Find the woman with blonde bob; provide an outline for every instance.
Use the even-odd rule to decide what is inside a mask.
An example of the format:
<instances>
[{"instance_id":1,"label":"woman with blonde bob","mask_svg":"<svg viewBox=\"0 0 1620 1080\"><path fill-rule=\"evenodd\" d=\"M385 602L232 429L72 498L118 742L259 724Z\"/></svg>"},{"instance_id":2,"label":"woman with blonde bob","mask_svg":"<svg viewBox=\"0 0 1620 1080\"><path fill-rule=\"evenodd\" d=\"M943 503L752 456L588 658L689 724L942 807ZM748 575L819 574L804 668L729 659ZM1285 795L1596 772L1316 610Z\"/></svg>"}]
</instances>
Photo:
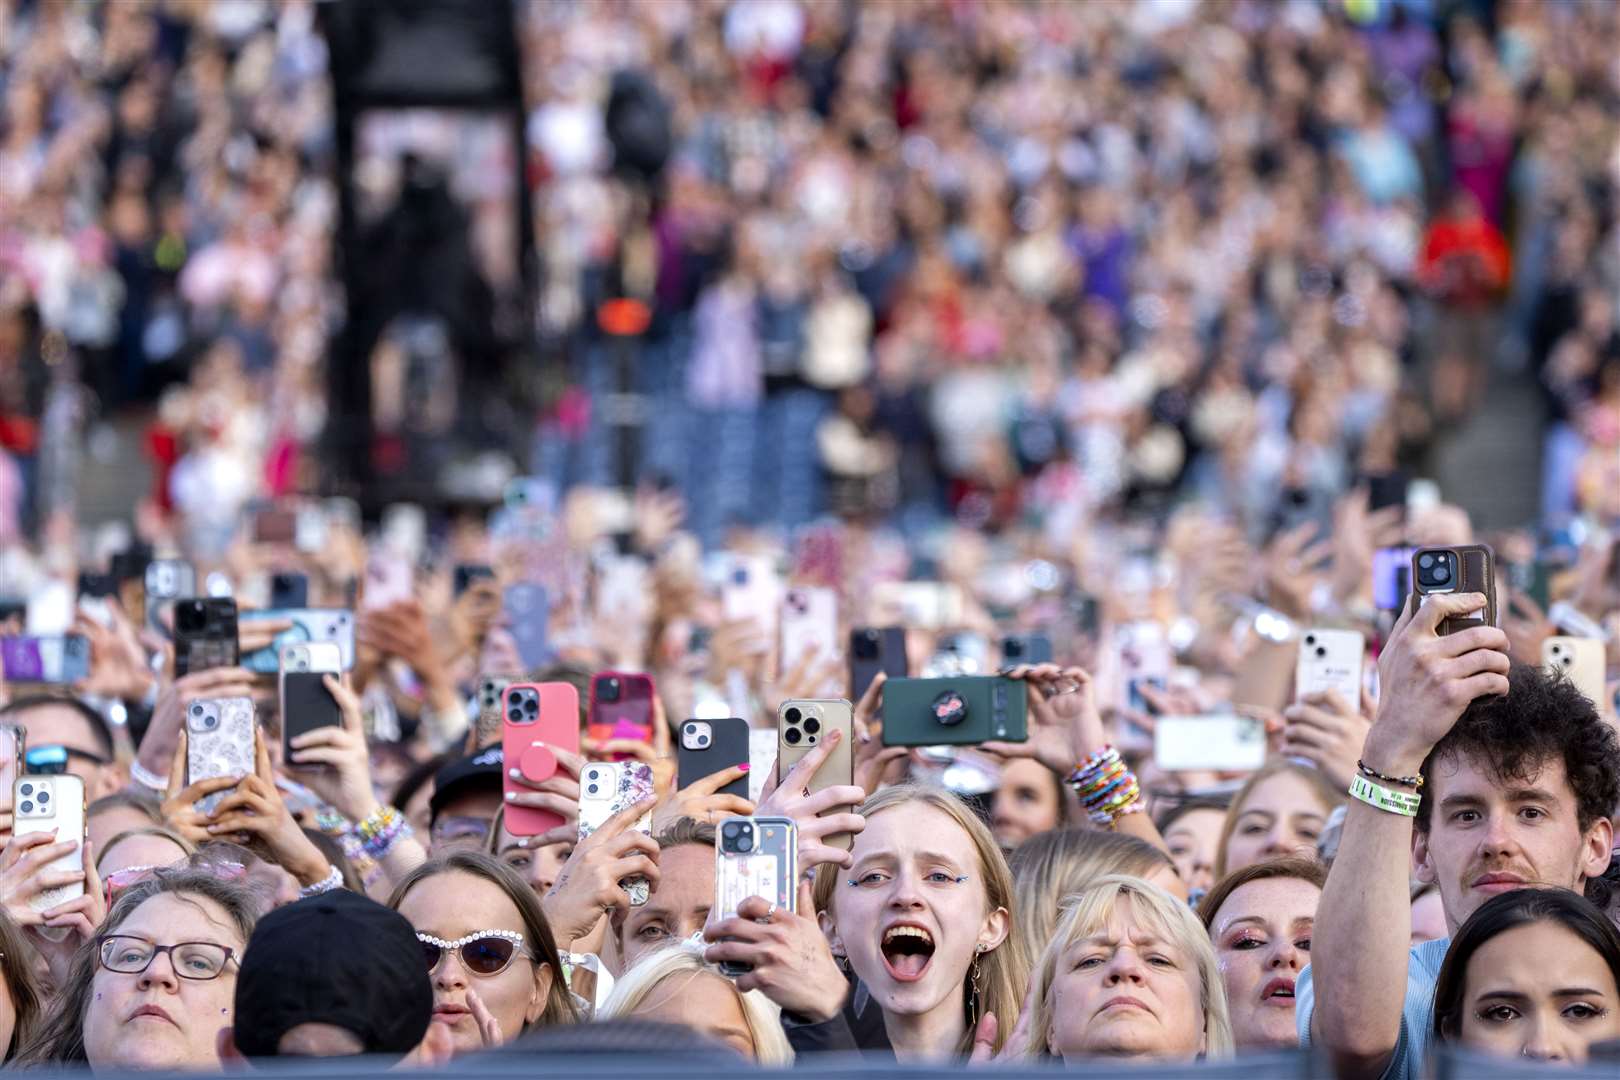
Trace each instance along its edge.
<instances>
[{"instance_id":1,"label":"woman with blonde bob","mask_svg":"<svg viewBox=\"0 0 1620 1080\"><path fill-rule=\"evenodd\" d=\"M1001 1049L1018 1018L1027 977L1027 957L1012 924L1013 888L1008 866L990 830L958 797L939 787L904 783L878 791L859 808L867 827L854 838L850 869L820 866L815 881L815 905L833 954L845 958L873 1002L880 1006L888 1039L901 1060L946 1060Z\"/></svg>"},{"instance_id":2,"label":"woman with blonde bob","mask_svg":"<svg viewBox=\"0 0 1620 1080\"><path fill-rule=\"evenodd\" d=\"M1030 1006L1029 1052L1032 1057L1060 1057L1072 1065L1097 1056L1182 1060L1231 1057L1234 1045L1223 982L1207 932L1185 904L1146 880L1124 875L1106 875L1068 898L1053 939L1037 965Z\"/></svg>"},{"instance_id":3,"label":"woman with blonde bob","mask_svg":"<svg viewBox=\"0 0 1620 1080\"><path fill-rule=\"evenodd\" d=\"M684 942L652 950L621 976L595 1018L633 1017L687 1028L722 1042L764 1067L792 1065L794 1054L781 1025L781 1009L760 991L739 992L734 983L718 967L704 962L702 946Z\"/></svg>"}]
</instances>

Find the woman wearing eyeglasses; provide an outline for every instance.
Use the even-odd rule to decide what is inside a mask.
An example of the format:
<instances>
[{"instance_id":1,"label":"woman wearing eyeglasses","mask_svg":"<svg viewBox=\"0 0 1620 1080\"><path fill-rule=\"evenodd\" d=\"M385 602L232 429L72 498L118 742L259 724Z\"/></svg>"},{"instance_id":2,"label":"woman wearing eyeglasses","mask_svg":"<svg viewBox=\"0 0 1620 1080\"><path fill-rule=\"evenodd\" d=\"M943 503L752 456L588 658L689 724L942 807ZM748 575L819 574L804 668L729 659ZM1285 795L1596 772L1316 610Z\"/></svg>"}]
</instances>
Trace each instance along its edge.
<instances>
[{"instance_id":1,"label":"woman wearing eyeglasses","mask_svg":"<svg viewBox=\"0 0 1620 1080\"><path fill-rule=\"evenodd\" d=\"M152 878L127 887L114 905L92 946L81 950L44 1026L19 1055L26 1062L85 1062L93 1069L218 1069L217 1038L222 1028L230 1027L238 964L262 904L247 888L211 875L187 869L156 872Z\"/></svg>"},{"instance_id":2,"label":"woman wearing eyeglasses","mask_svg":"<svg viewBox=\"0 0 1620 1080\"><path fill-rule=\"evenodd\" d=\"M388 903L411 923L422 946L434 990L433 1021L448 1027L456 1054L501 1044L529 1028L577 1020L577 1014L562 973L562 965L551 931L533 891L513 870L485 853L458 852L420 865L401 881Z\"/></svg>"}]
</instances>

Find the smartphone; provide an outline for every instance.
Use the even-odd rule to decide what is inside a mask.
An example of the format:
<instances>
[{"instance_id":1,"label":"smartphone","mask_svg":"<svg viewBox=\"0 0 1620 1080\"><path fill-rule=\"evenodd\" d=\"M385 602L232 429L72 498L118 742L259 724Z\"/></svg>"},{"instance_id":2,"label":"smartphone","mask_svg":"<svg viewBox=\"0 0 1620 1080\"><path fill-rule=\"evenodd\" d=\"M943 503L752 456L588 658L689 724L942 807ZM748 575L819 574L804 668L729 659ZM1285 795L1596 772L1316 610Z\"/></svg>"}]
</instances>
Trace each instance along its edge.
<instances>
[{"instance_id":1,"label":"smartphone","mask_svg":"<svg viewBox=\"0 0 1620 1080\"><path fill-rule=\"evenodd\" d=\"M532 510L549 512L555 509L556 499L556 487L550 481L534 476L515 477L506 484L503 495L504 505L515 510Z\"/></svg>"},{"instance_id":2,"label":"smartphone","mask_svg":"<svg viewBox=\"0 0 1620 1080\"><path fill-rule=\"evenodd\" d=\"M1412 557L1416 549L1408 546L1380 548L1374 554L1372 572L1374 605L1377 610L1394 612L1401 610L1410 591Z\"/></svg>"},{"instance_id":3,"label":"smartphone","mask_svg":"<svg viewBox=\"0 0 1620 1080\"><path fill-rule=\"evenodd\" d=\"M177 600L174 605L174 665L176 678L204 669L235 666L240 661L236 603L233 599L218 597L195 598Z\"/></svg>"},{"instance_id":4,"label":"smartphone","mask_svg":"<svg viewBox=\"0 0 1620 1080\"><path fill-rule=\"evenodd\" d=\"M454 567L453 574L453 596L460 597L476 581L493 579L495 576L493 568L486 564L459 564Z\"/></svg>"},{"instance_id":5,"label":"smartphone","mask_svg":"<svg viewBox=\"0 0 1620 1080\"><path fill-rule=\"evenodd\" d=\"M109 563L109 570L117 585L117 595L125 612L135 626L147 625L146 602L144 588L145 573L152 560L152 552L148 545L138 544L112 556Z\"/></svg>"},{"instance_id":6,"label":"smartphone","mask_svg":"<svg viewBox=\"0 0 1620 1080\"><path fill-rule=\"evenodd\" d=\"M708 720L690 719L683 722L677 735L677 752L678 788L682 789L699 780L737 765L750 762L749 725L745 719L732 717ZM746 799L748 795L748 778L746 774L723 787L718 791Z\"/></svg>"},{"instance_id":7,"label":"smartphone","mask_svg":"<svg viewBox=\"0 0 1620 1080\"><path fill-rule=\"evenodd\" d=\"M341 711L336 700L324 684L325 673L316 671L284 671L280 679L280 702L283 739L284 761L292 762L291 741L298 736L322 727L340 727L342 723ZM314 765L299 767L312 770L321 769L325 766Z\"/></svg>"},{"instance_id":8,"label":"smartphone","mask_svg":"<svg viewBox=\"0 0 1620 1080\"><path fill-rule=\"evenodd\" d=\"M252 699L244 697L200 699L191 703L186 715L187 747L186 784L219 777L243 778L255 772L255 715ZM197 810L210 815L228 793L228 789L205 797L196 803Z\"/></svg>"},{"instance_id":9,"label":"smartphone","mask_svg":"<svg viewBox=\"0 0 1620 1080\"><path fill-rule=\"evenodd\" d=\"M655 786L651 768L643 762L591 762L582 769L578 812L579 838L582 842L614 815L629 807L653 797ZM633 907L644 905L649 898L650 884L644 877L632 877L620 881ZM652 812L650 808L632 827L645 834L652 835ZM515 808L507 806L508 815Z\"/></svg>"},{"instance_id":10,"label":"smartphone","mask_svg":"<svg viewBox=\"0 0 1620 1080\"><path fill-rule=\"evenodd\" d=\"M796 913L797 889L797 840L795 823L788 818L735 816L722 821L716 837L716 891L714 905L716 921L735 917L742 902L751 897L763 898L777 909ZM734 962L721 962L722 971L731 976L747 974L753 966Z\"/></svg>"},{"instance_id":11,"label":"smartphone","mask_svg":"<svg viewBox=\"0 0 1620 1080\"><path fill-rule=\"evenodd\" d=\"M515 683L506 687L502 698L504 711L502 736L503 758L507 769L518 769L531 784L554 776L558 767L556 757L547 744L578 754L580 726L578 694L573 685L563 682L541 683ZM544 809L507 805L505 813L505 828L514 836L535 836L565 824L562 816ZM519 785L503 771L503 787L506 794L531 790Z\"/></svg>"},{"instance_id":12,"label":"smartphone","mask_svg":"<svg viewBox=\"0 0 1620 1080\"><path fill-rule=\"evenodd\" d=\"M883 619L897 621L907 628L933 630L948 629L960 625L964 617L965 602L961 589L955 585L938 582L884 582L875 586L872 595L877 611Z\"/></svg>"},{"instance_id":13,"label":"smartphone","mask_svg":"<svg viewBox=\"0 0 1620 1080\"><path fill-rule=\"evenodd\" d=\"M849 662L850 666L850 699L857 702L863 697L878 673L883 672L889 679L904 678L909 674L905 630L899 627L857 627L850 632Z\"/></svg>"},{"instance_id":14,"label":"smartphone","mask_svg":"<svg viewBox=\"0 0 1620 1080\"><path fill-rule=\"evenodd\" d=\"M1001 641L1001 656L1003 665L1038 664L1051 663L1054 655L1052 643L1048 635L1038 633L1007 635Z\"/></svg>"},{"instance_id":15,"label":"smartphone","mask_svg":"<svg viewBox=\"0 0 1620 1080\"><path fill-rule=\"evenodd\" d=\"M86 836L85 791L82 779L71 774L43 775L27 773L16 778L13 803L15 837L54 830L56 842L75 840L81 847L59 857L40 869L46 872L78 872L84 869L83 843ZM29 906L42 912L84 895L84 882L78 882L43 890L28 900Z\"/></svg>"},{"instance_id":16,"label":"smartphone","mask_svg":"<svg viewBox=\"0 0 1620 1080\"><path fill-rule=\"evenodd\" d=\"M1393 506L1398 506L1405 510L1408 502L1409 478L1402 472L1368 473L1363 479L1369 491L1369 510L1375 512Z\"/></svg>"},{"instance_id":17,"label":"smartphone","mask_svg":"<svg viewBox=\"0 0 1620 1080\"><path fill-rule=\"evenodd\" d=\"M364 610L379 610L409 599L413 593L413 576L410 564L403 558L391 552L379 551L368 558L361 595L361 604Z\"/></svg>"},{"instance_id":18,"label":"smartphone","mask_svg":"<svg viewBox=\"0 0 1620 1080\"><path fill-rule=\"evenodd\" d=\"M1196 770L1235 771L1253 771L1265 762L1267 746L1263 721L1255 718L1230 714L1202 716L1163 716L1156 719L1154 730L1154 762L1159 769L1167 771Z\"/></svg>"},{"instance_id":19,"label":"smartphone","mask_svg":"<svg viewBox=\"0 0 1620 1080\"><path fill-rule=\"evenodd\" d=\"M1566 636L1552 636L1542 641L1541 652L1543 666L1554 674L1563 674L1602 712L1606 685L1604 644L1599 640Z\"/></svg>"},{"instance_id":20,"label":"smartphone","mask_svg":"<svg viewBox=\"0 0 1620 1080\"><path fill-rule=\"evenodd\" d=\"M635 556L613 556L599 563L595 583L595 603L598 616L615 623L636 622L648 608L651 601L647 565Z\"/></svg>"},{"instance_id":21,"label":"smartphone","mask_svg":"<svg viewBox=\"0 0 1620 1080\"><path fill-rule=\"evenodd\" d=\"M479 677L476 691L477 715L474 730L474 744L467 749L471 753L501 741L504 711L502 702L505 689L513 683L509 677L498 675L486 674Z\"/></svg>"},{"instance_id":22,"label":"smartphone","mask_svg":"<svg viewBox=\"0 0 1620 1080\"><path fill-rule=\"evenodd\" d=\"M25 624L28 633L38 635L57 635L67 633L73 626L75 607L75 594L72 586L62 580L49 580L38 586L28 598L25 611Z\"/></svg>"},{"instance_id":23,"label":"smartphone","mask_svg":"<svg viewBox=\"0 0 1620 1080\"><path fill-rule=\"evenodd\" d=\"M587 734L593 741L600 742L612 739L630 739L651 744L653 740L654 709L653 702L654 689L652 679L645 675L609 671L599 673L591 679L587 717ZM628 755L619 754L613 760L628 760Z\"/></svg>"},{"instance_id":24,"label":"smartphone","mask_svg":"<svg viewBox=\"0 0 1620 1080\"><path fill-rule=\"evenodd\" d=\"M1513 589L1532 600L1542 612L1546 612L1550 604L1550 581L1552 569L1546 561L1538 559L1528 562L1504 563L1501 568L1506 580Z\"/></svg>"},{"instance_id":25,"label":"smartphone","mask_svg":"<svg viewBox=\"0 0 1620 1080\"><path fill-rule=\"evenodd\" d=\"M1296 662L1294 702L1300 702L1308 695L1333 691L1349 709L1360 709L1365 642L1359 631L1313 628L1305 631L1300 640Z\"/></svg>"},{"instance_id":26,"label":"smartphone","mask_svg":"<svg viewBox=\"0 0 1620 1080\"><path fill-rule=\"evenodd\" d=\"M1440 622L1439 633L1447 635L1481 625L1498 626L1498 620L1493 551L1487 544L1456 547L1432 547L1418 548L1411 557L1413 590L1419 598L1429 595L1476 592L1487 597L1484 612L1462 617L1451 617Z\"/></svg>"},{"instance_id":27,"label":"smartphone","mask_svg":"<svg viewBox=\"0 0 1620 1080\"><path fill-rule=\"evenodd\" d=\"M814 649L817 664L825 664L838 654L838 612L837 593L831 588L789 588L784 595L780 615L781 648L779 670L784 672L791 671Z\"/></svg>"},{"instance_id":28,"label":"smartphone","mask_svg":"<svg viewBox=\"0 0 1620 1080\"><path fill-rule=\"evenodd\" d=\"M144 571L144 603L147 625L166 639L171 635L169 615L175 601L181 598L194 596L198 590L195 569L188 562L178 559L162 559L149 562Z\"/></svg>"},{"instance_id":29,"label":"smartphone","mask_svg":"<svg viewBox=\"0 0 1620 1080\"><path fill-rule=\"evenodd\" d=\"M810 778L806 789L812 794L830 787L853 784L853 759L854 739L853 710L850 702L843 699L790 699L781 704L778 711L776 763L778 782L806 755L815 749L833 730L842 731L842 738L832 753ZM824 842L848 850L853 840L852 834L840 833L828 837ZM840 813L852 808L842 805L827 813Z\"/></svg>"},{"instance_id":30,"label":"smartphone","mask_svg":"<svg viewBox=\"0 0 1620 1080\"><path fill-rule=\"evenodd\" d=\"M79 633L58 635L29 635L0 637L0 662L6 681L15 683L72 684L89 677L91 652L89 640Z\"/></svg>"},{"instance_id":31,"label":"smartphone","mask_svg":"<svg viewBox=\"0 0 1620 1080\"><path fill-rule=\"evenodd\" d=\"M779 582L772 560L759 556L737 556L728 560L721 588L721 599L724 618L730 622L751 621L770 632L775 629L780 599Z\"/></svg>"},{"instance_id":32,"label":"smartphone","mask_svg":"<svg viewBox=\"0 0 1620 1080\"><path fill-rule=\"evenodd\" d=\"M924 673L930 675L985 674L990 670L990 643L984 635L968 630L939 635L936 653L931 658Z\"/></svg>"},{"instance_id":33,"label":"smartphone","mask_svg":"<svg viewBox=\"0 0 1620 1080\"><path fill-rule=\"evenodd\" d=\"M892 679L884 685L882 742L887 746L974 745L988 741L1024 742L1027 738L1027 685L1022 681L996 676L957 676L925 679L907 678Z\"/></svg>"},{"instance_id":34,"label":"smartphone","mask_svg":"<svg viewBox=\"0 0 1620 1080\"><path fill-rule=\"evenodd\" d=\"M1167 688L1173 661L1172 650L1159 623L1143 621L1123 625L1118 632L1115 644L1118 658L1120 706L1134 712L1148 714L1153 711L1141 691L1145 685L1162 691Z\"/></svg>"},{"instance_id":35,"label":"smartphone","mask_svg":"<svg viewBox=\"0 0 1620 1080\"><path fill-rule=\"evenodd\" d=\"M548 593L543 586L532 582L517 582L506 587L503 593L502 609L524 666L531 670L542 667L549 658L548 630L550 614Z\"/></svg>"},{"instance_id":36,"label":"smartphone","mask_svg":"<svg viewBox=\"0 0 1620 1080\"><path fill-rule=\"evenodd\" d=\"M275 637L270 645L243 656L240 662L243 667L258 674L274 674L280 669L280 651L291 645L313 642L331 643L338 646L342 671L352 670L354 662L354 618L350 610L339 608L303 608L299 609L266 609L241 613L241 622L289 620L293 625Z\"/></svg>"},{"instance_id":37,"label":"smartphone","mask_svg":"<svg viewBox=\"0 0 1620 1080\"><path fill-rule=\"evenodd\" d=\"M271 575L270 580L269 607L273 609L305 608L308 603L308 580L305 574L294 572L278 572Z\"/></svg>"}]
</instances>

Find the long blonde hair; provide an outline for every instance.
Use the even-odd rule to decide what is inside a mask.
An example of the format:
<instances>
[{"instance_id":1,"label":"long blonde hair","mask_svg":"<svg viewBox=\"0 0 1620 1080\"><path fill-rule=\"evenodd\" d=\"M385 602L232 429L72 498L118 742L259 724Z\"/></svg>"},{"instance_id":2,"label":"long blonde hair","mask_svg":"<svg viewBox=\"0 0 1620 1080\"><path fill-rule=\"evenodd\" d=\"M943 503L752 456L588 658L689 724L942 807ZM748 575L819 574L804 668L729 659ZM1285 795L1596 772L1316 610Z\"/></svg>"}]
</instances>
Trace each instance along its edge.
<instances>
[{"instance_id":1,"label":"long blonde hair","mask_svg":"<svg viewBox=\"0 0 1620 1080\"><path fill-rule=\"evenodd\" d=\"M1245 805L1254 790L1269 779L1282 774L1292 775L1304 781L1312 791L1322 808L1323 817L1328 816L1333 809L1346 801L1346 795L1331 784L1321 771L1310 765L1279 757L1268 762L1249 776L1233 797L1228 809L1219 840L1214 876L1217 881L1227 876L1234 868L1228 864L1229 843L1239 819L1245 811Z\"/></svg>"},{"instance_id":2,"label":"long blonde hair","mask_svg":"<svg viewBox=\"0 0 1620 1080\"><path fill-rule=\"evenodd\" d=\"M921 804L945 813L968 835L974 846L986 893L986 912L1002 909L1008 913L1008 935L998 946L975 957L978 979L973 978L971 969L963 977L963 995L968 1023L959 1051L964 1055L971 1051L977 1025L987 1011L997 1016L996 1050L1002 1047L1020 1012L1028 974L1027 950L1016 923L1012 876L998 844L987 826L961 799L942 787L911 783L884 788L866 800L857 811L866 818L899 806ZM836 923L833 901L838 874L835 867L822 867L815 877L814 890L816 911L826 913Z\"/></svg>"},{"instance_id":3,"label":"long blonde hair","mask_svg":"<svg viewBox=\"0 0 1620 1080\"><path fill-rule=\"evenodd\" d=\"M643 1006L656 988L679 976L680 985L671 991L686 993L692 978L705 973L712 975L731 992L737 994L743 1015L754 1045L757 1064L767 1067L793 1065L794 1052L781 1025L780 1008L760 991L738 992L734 983L715 966L704 961L702 947L688 942L681 942L654 949L645 954L617 980L609 997L595 1015L596 1020L630 1016Z\"/></svg>"},{"instance_id":4,"label":"long blonde hair","mask_svg":"<svg viewBox=\"0 0 1620 1080\"><path fill-rule=\"evenodd\" d=\"M1148 881L1127 875L1111 874L1100 878L1068 898L1054 936L1036 965L1028 1053L1033 1058L1047 1057L1049 1037L1055 1017L1052 989L1062 955L1077 941L1103 931L1121 900L1130 898L1136 917L1166 942L1182 950L1195 964L1199 972L1204 1023L1205 1058L1228 1058L1234 1054L1234 1041L1224 985L1210 938L1200 921L1185 904Z\"/></svg>"}]
</instances>

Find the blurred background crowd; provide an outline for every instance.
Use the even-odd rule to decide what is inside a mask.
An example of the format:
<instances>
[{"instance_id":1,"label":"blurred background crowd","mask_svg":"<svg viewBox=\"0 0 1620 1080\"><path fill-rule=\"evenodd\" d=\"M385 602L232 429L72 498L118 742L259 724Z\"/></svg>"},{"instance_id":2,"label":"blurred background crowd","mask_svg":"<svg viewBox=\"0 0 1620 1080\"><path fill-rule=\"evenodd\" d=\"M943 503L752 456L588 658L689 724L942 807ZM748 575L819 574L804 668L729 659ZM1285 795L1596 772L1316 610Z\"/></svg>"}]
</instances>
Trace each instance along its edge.
<instances>
[{"instance_id":1,"label":"blurred background crowd","mask_svg":"<svg viewBox=\"0 0 1620 1080\"><path fill-rule=\"evenodd\" d=\"M1578 514L1612 519L1620 483L1620 371L1615 324L1616 7L1601 0L1045 3L516 3L510 12L523 90L515 125L488 109L403 108L340 116L321 4L238 0L98 4L9 1L0 7L0 364L5 525L36 528L87 497L97 517L126 513L139 488L80 480L88 464L126 481L153 465L144 508L184 518L215 543L248 500L409 477L421 502L490 496L514 472L603 487L653 481L684 494L690 526L711 546L734 524L795 528L829 512L903 524L913 536L948 521L992 529L1162 509L1187 498L1262 536L1286 493L1309 502L1347 489L1358 474L1397 469L1432 478L1488 526L1563 525ZM458 232L442 297L404 298L358 356L333 345L359 301L340 288L340 204L364 227L394 206ZM366 470L343 472L322 455L355 406L329 399L332 363L363 367Z\"/></svg>"}]
</instances>

